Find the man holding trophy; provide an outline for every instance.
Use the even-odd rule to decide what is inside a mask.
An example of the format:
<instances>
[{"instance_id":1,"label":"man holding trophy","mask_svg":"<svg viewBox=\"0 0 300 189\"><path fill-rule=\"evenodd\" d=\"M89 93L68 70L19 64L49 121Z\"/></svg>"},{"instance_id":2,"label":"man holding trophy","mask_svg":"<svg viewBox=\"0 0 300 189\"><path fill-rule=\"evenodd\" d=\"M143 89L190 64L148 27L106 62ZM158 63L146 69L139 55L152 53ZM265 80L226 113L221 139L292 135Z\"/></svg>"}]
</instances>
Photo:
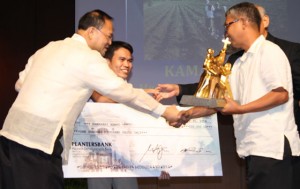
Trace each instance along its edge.
<instances>
[{"instance_id":1,"label":"man holding trophy","mask_svg":"<svg viewBox=\"0 0 300 189\"><path fill-rule=\"evenodd\" d=\"M233 97L224 96L226 102L223 107L212 108L200 106L196 106L186 111L181 112L184 117L186 122L193 118L205 116L215 113L217 110L226 115L233 115L235 136L238 155L246 160L246 167L247 185L249 189L280 189L284 188L288 189L292 188L292 180L293 176L292 165L292 156L299 156L300 152L300 142L293 114L293 92L291 70L288 59L282 50L278 46L271 42L266 40L260 33L261 16L255 5L251 3L245 2L233 6L226 12L225 29L225 34L229 39L233 47L243 49L245 52L233 65L229 79L231 86Z\"/></svg>"}]
</instances>

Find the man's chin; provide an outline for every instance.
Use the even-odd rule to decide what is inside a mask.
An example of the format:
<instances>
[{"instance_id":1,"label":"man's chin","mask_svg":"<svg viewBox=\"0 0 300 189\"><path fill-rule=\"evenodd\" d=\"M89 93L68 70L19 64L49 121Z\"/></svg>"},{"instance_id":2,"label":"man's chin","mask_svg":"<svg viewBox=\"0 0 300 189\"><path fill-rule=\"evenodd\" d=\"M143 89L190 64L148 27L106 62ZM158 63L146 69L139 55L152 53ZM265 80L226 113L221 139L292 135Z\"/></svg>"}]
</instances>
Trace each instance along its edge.
<instances>
[{"instance_id":1,"label":"man's chin","mask_svg":"<svg viewBox=\"0 0 300 189\"><path fill-rule=\"evenodd\" d=\"M120 77L126 80L128 78L128 74L123 74L118 77Z\"/></svg>"},{"instance_id":2,"label":"man's chin","mask_svg":"<svg viewBox=\"0 0 300 189\"><path fill-rule=\"evenodd\" d=\"M107 48L105 48L101 50L100 53L104 58L104 56L107 50Z\"/></svg>"}]
</instances>

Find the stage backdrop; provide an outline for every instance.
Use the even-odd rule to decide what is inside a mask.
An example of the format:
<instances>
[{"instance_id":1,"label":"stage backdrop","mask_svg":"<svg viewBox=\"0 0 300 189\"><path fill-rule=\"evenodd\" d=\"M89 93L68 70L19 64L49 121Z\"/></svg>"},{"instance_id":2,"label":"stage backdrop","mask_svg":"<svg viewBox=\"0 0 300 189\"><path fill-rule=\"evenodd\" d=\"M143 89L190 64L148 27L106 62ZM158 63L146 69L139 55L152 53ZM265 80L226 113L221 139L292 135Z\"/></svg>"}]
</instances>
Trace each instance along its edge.
<instances>
[{"instance_id":1,"label":"stage backdrop","mask_svg":"<svg viewBox=\"0 0 300 189\"><path fill-rule=\"evenodd\" d=\"M204 0L111 0L107 1L103 0L76 0L76 18L75 23L77 24L80 17L87 11L95 9L101 9L113 16L115 25L115 35L114 40L123 40L132 44L134 48L134 67L132 76L130 80L136 87L145 88L154 87L159 83L183 83L198 82L207 48L213 48L217 54L223 45L221 41L224 31L223 27L225 11L233 5L243 1L237 0L210 0L209 4ZM260 0L250 1L259 4L266 8L271 20L270 31L273 35L286 39L300 42L299 35L295 35L299 29L299 25L294 24L290 24L296 13L295 5L300 3L294 0L292 7L290 0L274 0L270 1ZM210 19L210 14L214 15L214 19Z\"/></svg>"}]
</instances>

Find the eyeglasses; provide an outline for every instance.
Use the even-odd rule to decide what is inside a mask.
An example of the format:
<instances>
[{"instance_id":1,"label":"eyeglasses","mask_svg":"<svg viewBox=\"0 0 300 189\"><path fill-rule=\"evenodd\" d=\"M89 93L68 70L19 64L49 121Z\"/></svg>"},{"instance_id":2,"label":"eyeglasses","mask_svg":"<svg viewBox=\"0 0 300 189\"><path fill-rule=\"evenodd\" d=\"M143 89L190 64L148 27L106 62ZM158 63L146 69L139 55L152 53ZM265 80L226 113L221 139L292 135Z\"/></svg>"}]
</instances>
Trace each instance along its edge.
<instances>
[{"instance_id":1,"label":"eyeglasses","mask_svg":"<svg viewBox=\"0 0 300 189\"><path fill-rule=\"evenodd\" d=\"M224 24L224 28L226 32L227 31L230 25L231 25L239 21L241 19L237 18L239 19L236 19L226 24Z\"/></svg>"},{"instance_id":2,"label":"eyeglasses","mask_svg":"<svg viewBox=\"0 0 300 189\"><path fill-rule=\"evenodd\" d=\"M113 39L113 35L107 35L99 29L97 27L96 29L102 33L109 41L112 41Z\"/></svg>"}]
</instances>

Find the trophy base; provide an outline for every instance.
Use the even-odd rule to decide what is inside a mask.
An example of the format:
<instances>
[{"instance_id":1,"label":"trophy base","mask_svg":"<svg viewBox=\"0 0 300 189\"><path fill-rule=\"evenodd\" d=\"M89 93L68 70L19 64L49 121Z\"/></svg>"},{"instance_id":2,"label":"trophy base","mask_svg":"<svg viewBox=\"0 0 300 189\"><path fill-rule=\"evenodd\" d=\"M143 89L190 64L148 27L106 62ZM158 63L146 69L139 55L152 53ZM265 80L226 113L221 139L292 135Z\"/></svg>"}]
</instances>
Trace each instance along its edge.
<instances>
[{"instance_id":1,"label":"trophy base","mask_svg":"<svg viewBox=\"0 0 300 189\"><path fill-rule=\"evenodd\" d=\"M206 98L199 98L193 95L183 95L181 99L180 104L186 105L189 106L200 106L212 108L220 108L225 106L226 102L226 100L225 99L221 99L211 98L212 99Z\"/></svg>"}]
</instances>

